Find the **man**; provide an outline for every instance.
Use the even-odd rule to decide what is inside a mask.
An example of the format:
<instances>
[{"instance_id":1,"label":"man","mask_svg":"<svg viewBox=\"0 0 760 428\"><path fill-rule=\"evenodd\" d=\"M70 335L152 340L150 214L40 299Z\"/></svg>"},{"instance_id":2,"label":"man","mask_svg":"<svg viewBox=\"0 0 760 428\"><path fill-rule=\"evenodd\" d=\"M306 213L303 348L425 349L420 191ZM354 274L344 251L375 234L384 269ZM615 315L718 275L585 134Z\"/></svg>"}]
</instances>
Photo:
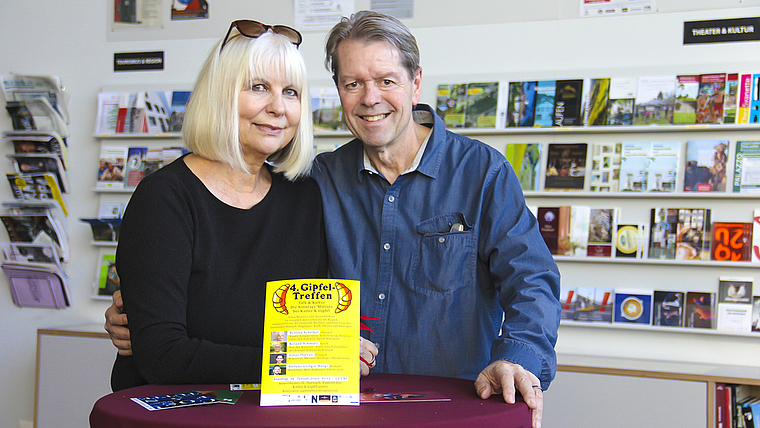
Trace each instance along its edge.
<instances>
[{"instance_id":1,"label":"man","mask_svg":"<svg viewBox=\"0 0 760 428\"><path fill-rule=\"evenodd\" d=\"M331 70L340 95L345 123L357 138L333 152L318 155L312 174L321 187L325 215L331 277L361 280L361 315L378 319L364 321L374 332L362 334L380 349L372 366L378 371L475 379L476 391L483 399L500 392L507 403L514 403L517 390L533 411L533 427L541 425L544 392L556 373L555 344L560 315L558 270L539 232L537 222L527 208L517 179L505 157L486 144L446 131L443 122L428 105L419 105L422 77L416 40L405 26L393 17L365 10L336 25L328 35L326 67Z\"/></svg>"},{"instance_id":2,"label":"man","mask_svg":"<svg viewBox=\"0 0 760 428\"><path fill-rule=\"evenodd\" d=\"M365 321L374 332L364 335L378 346L375 370L476 379L475 388L483 399L502 391L505 401L514 403L515 387L534 410L534 426L541 424L542 390L547 388L556 370L554 347L560 315L559 272L524 201L519 182L505 158L490 146L444 130L444 124L429 106L419 105L422 75L416 41L406 26L391 16L365 11L343 20L332 29L326 41L326 63L338 88L346 124L357 138L333 152L318 156L312 175L320 185L325 213L330 273L333 277L361 279L361 315L380 319Z\"/></svg>"}]
</instances>

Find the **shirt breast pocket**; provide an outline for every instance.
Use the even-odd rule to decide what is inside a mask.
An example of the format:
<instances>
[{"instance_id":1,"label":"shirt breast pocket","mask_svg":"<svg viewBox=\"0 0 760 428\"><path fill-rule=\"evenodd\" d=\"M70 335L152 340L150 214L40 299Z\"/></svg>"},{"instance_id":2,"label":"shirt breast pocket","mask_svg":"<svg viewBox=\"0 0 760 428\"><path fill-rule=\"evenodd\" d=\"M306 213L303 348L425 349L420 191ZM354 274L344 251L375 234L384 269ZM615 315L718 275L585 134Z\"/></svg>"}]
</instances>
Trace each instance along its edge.
<instances>
[{"instance_id":1,"label":"shirt breast pocket","mask_svg":"<svg viewBox=\"0 0 760 428\"><path fill-rule=\"evenodd\" d=\"M419 251L414 253L412 267L412 278L413 288L418 291L429 295L444 294L449 294L461 288L475 284L476 256L475 234L472 226L468 224L464 215L460 213L453 213L439 216L420 222L417 226L420 242Z\"/></svg>"}]
</instances>

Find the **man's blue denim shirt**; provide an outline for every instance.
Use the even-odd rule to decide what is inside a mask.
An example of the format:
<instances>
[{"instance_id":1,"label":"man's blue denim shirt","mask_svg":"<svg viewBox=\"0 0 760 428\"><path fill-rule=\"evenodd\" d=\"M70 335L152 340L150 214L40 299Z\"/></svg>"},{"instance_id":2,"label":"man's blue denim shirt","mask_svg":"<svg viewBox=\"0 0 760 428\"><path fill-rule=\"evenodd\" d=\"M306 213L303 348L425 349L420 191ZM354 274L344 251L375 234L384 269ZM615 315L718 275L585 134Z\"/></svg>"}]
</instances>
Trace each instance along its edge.
<instances>
[{"instance_id":1,"label":"man's blue denim shirt","mask_svg":"<svg viewBox=\"0 0 760 428\"><path fill-rule=\"evenodd\" d=\"M392 185L376 171L365 168L363 143L356 138L333 152L318 155L312 174L320 186L325 216L330 273L333 278L361 280L361 315L380 319L362 321L375 332L362 334L379 346L376 370L384 372L442 376L473 379L491 362L502 359L514 362L537 375L546 390L556 371L555 346L560 317L559 291L560 275L556 265L539 232L536 219L527 208L517 177L503 155L484 143L447 131L442 120L427 105L418 105L415 110L415 121L433 127L417 169L401 174ZM463 225L463 231L451 230L456 223Z\"/></svg>"}]
</instances>

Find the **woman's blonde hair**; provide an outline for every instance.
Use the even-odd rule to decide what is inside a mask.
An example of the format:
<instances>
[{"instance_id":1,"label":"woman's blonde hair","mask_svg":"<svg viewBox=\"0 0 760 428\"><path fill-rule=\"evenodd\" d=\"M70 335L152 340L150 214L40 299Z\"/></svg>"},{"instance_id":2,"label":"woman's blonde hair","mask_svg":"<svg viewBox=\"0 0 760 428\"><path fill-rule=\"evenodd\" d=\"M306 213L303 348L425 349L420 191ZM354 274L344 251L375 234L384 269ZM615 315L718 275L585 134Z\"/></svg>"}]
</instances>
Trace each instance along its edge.
<instances>
[{"instance_id":1,"label":"woman's blonde hair","mask_svg":"<svg viewBox=\"0 0 760 428\"><path fill-rule=\"evenodd\" d=\"M305 63L298 49L286 37L268 32L254 39L240 35L234 28L220 53L221 40L212 49L199 74L186 109L182 131L185 145L196 154L207 159L223 162L238 170L249 172L244 159L239 137L238 99L240 92L255 80L268 80L267 76L278 74L284 75L288 83L298 91L301 108L300 120L293 140L283 148L269 157L268 162L272 164L275 172L282 172L288 179L293 180L309 172L314 155L313 140L313 129Z\"/></svg>"}]
</instances>

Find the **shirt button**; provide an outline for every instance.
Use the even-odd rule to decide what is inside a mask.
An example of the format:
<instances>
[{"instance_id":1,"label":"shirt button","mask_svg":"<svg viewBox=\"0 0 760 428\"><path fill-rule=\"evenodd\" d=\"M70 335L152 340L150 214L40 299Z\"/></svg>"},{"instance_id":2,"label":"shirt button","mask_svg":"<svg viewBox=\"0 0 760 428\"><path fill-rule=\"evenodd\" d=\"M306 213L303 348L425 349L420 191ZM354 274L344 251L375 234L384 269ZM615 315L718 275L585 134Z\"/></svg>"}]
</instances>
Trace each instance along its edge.
<instances>
[{"instance_id":1,"label":"shirt button","mask_svg":"<svg viewBox=\"0 0 760 428\"><path fill-rule=\"evenodd\" d=\"M388 201L392 203L395 201L395 197L391 195L391 196L388 197Z\"/></svg>"},{"instance_id":2,"label":"shirt button","mask_svg":"<svg viewBox=\"0 0 760 428\"><path fill-rule=\"evenodd\" d=\"M385 243L383 246L384 250L388 251L390 248L391 247L389 243Z\"/></svg>"},{"instance_id":3,"label":"shirt button","mask_svg":"<svg viewBox=\"0 0 760 428\"><path fill-rule=\"evenodd\" d=\"M378 295L378 299L380 300L384 300L386 297L386 295L382 293Z\"/></svg>"},{"instance_id":4,"label":"shirt button","mask_svg":"<svg viewBox=\"0 0 760 428\"><path fill-rule=\"evenodd\" d=\"M439 243L443 244L445 241L445 237L439 237L438 242L439 240Z\"/></svg>"}]
</instances>

